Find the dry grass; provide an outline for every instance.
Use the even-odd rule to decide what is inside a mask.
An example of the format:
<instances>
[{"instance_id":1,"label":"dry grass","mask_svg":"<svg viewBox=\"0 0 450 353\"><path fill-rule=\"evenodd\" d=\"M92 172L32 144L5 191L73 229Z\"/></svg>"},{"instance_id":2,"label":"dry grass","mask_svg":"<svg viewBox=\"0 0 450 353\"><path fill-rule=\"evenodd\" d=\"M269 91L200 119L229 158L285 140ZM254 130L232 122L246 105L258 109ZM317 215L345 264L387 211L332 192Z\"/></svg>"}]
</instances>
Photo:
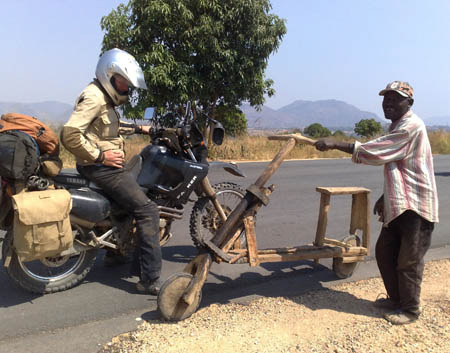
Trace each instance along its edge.
<instances>
[{"instance_id":1,"label":"dry grass","mask_svg":"<svg viewBox=\"0 0 450 353\"><path fill-rule=\"evenodd\" d=\"M433 131L428 133L429 138L433 153L436 154L450 154L450 132L445 131L441 130L436 130L438 131Z\"/></svg>"},{"instance_id":2,"label":"dry grass","mask_svg":"<svg viewBox=\"0 0 450 353\"><path fill-rule=\"evenodd\" d=\"M211 146L209 152L209 158L212 160L228 160L239 161L262 160L271 160L280 149L285 142L273 141L269 141L267 137L259 136L246 136L237 138L226 137L222 146ZM304 145L300 145L295 147L289 155L289 159L337 158L349 157L345 152L336 151L319 152L312 146ZM433 154L450 154L450 132L440 130L438 131L428 132ZM125 147L127 160L142 150L148 143L148 136L136 135L126 139ZM66 150L62 147L61 156L65 168L72 168L75 164L73 156ZM352 139L347 139L347 141L352 141Z\"/></svg>"},{"instance_id":3,"label":"dry grass","mask_svg":"<svg viewBox=\"0 0 450 353\"><path fill-rule=\"evenodd\" d=\"M284 141L269 141L267 137L259 136L244 136L246 137L232 138L228 137L221 146L211 146L209 152L209 157L213 160L271 160L286 142ZM318 152L313 146L305 145L297 145L291 152L289 155L289 159L301 159L324 158L337 158L348 157L348 154L338 151Z\"/></svg>"}]
</instances>

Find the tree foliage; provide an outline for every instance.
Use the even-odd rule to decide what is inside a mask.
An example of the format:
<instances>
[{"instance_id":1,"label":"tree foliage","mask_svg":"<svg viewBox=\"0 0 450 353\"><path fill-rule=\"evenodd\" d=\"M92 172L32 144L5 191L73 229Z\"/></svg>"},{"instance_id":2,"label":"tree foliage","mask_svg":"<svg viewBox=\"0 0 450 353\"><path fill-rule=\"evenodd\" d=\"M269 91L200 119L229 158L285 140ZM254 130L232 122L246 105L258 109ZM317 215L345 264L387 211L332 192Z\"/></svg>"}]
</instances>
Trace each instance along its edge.
<instances>
[{"instance_id":1,"label":"tree foliage","mask_svg":"<svg viewBox=\"0 0 450 353\"><path fill-rule=\"evenodd\" d=\"M216 112L215 118L220 121L225 129L226 134L232 136L236 136L245 135L247 132L247 120L244 113L240 109L235 106L227 106L222 104L217 107Z\"/></svg>"},{"instance_id":2,"label":"tree foliage","mask_svg":"<svg viewBox=\"0 0 450 353\"><path fill-rule=\"evenodd\" d=\"M370 138L380 134L384 131L383 130L381 123L376 121L376 120L372 118L370 119L363 119L356 123L355 126L354 130L357 135Z\"/></svg>"},{"instance_id":3,"label":"tree foliage","mask_svg":"<svg viewBox=\"0 0 450 353\"><path fill-rule=\"evenodd\" d=\"M317 138L323 137L327 137L331 135L331 131L328 128L324 127L319 123L313 123L304 129L304 133L312 137Z\"/></svg>"},{"instance_id":4,"label":"tree foliage","mask_svg":"<svg viewBox=\"0 0 450 353\"><path fill-rule=\"evenodd\" d=\"M104 32L102 51L116 47L125 50L134 55L143 68L144 73L149 90L137 92L131 105L125 107L125 112L142 111L145 106L169 107L192 99L213 117L216 105L238 106L244 101L248 101L253 107L263 105L265 95L270 96L274 94L273 81L264 76L269 56L278 49L282 38L286 32L285 21L270 12L272 8L269 0L130 0L128 4L122 4L101 20L101 27Z\"/></svg>"},{"instance_id":5,"label":"tree foliage","mask_svg":"<svg viewBox=\"0 0 450 353\"><path fill-rule=\"evenodd\" d=\"M346 134L341 130L336 130L332 135L333 137L340 138L345 138L346 136Z\"/></svg>"}]
</instances>

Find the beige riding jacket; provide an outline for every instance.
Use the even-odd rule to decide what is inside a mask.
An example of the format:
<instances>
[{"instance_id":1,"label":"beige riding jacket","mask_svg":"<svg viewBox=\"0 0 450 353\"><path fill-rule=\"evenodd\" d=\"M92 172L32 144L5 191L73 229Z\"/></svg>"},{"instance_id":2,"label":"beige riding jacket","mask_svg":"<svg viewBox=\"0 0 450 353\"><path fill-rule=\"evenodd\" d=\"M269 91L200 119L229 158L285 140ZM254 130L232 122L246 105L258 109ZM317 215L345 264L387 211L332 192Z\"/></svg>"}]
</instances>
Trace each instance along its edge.
<instances>
[{"instance_id":1,"label":"beige riding jacket","mask_svg":"<svg viewBox=\"0 0 450 353\"><path fill-rule=\"evenodd\" d=\"M77 164L83 165L96 164L101 152L112 150L124 151L124 140L121 134L132 134L135 130L133 124L120 121L120 116L114 107L112 101L97 81L92 81L81 93L77 99L75 105L74 110L68 122L65 124L61 133L61 141L66 149L75 155Z\"/></svg>"}]
</instances>

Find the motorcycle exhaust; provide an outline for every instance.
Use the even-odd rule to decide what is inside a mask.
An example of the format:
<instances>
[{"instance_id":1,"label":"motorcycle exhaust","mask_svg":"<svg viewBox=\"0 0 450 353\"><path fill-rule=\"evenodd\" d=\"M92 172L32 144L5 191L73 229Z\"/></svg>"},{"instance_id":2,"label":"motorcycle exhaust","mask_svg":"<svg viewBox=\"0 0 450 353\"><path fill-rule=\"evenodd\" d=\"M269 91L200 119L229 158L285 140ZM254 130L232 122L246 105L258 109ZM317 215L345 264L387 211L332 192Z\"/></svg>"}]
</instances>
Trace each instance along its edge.
<instances>
[{"instance_id":1,"label":"motorcycle exhaust","mask_svg":"<svg viewBox=\"0 0 450 353\"><path fill-rule=\"evenodd\" d=\"M171 208L163 206L158 206L158 210L160 215L160 217L167 218L178 219L182 219L183 217L184 209L179 209Z\"/></svg>"}]
</instances>

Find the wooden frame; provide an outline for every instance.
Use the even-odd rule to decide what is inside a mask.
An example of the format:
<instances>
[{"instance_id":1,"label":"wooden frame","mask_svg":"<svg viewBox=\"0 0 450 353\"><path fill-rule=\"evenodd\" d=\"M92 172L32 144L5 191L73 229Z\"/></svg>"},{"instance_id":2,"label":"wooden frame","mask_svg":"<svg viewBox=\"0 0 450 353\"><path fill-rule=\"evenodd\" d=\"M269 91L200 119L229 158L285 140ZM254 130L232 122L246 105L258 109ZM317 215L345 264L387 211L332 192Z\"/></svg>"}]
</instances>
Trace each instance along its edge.
<instances>
[{"instance_id":1,"label":"wooden frame","mask_svg":"<svg viewBox=\"0 0 450 353\"><path fill-rule=\"evenodd\" d=\"M317 187L316 191L320 193L320 203L316 234L313 244L294 247L267 249L258 249L255 228L254 217L261 206L268 204L270 195L274 189L273 185L265 188L264 185L278 168L282 162L297 143L314 144L316 141L297 135L280 135L268 138L275 140L286 140L287 142L277 154L253 185L248 188L245 196L228 217L224 223L218 230L211 241L204 241L205 249L185 267L184 272L191 274L193 278L185 289L181 288L180 299L189 306L199 297L213 261L219 263L223 261L230 263L248 263L252 267L265 262L276 262L310 260L317 261L322 258L328 258L339 259L338 265L344 264L344 275L348 274L348 265L355 264L369 254L370 234L370 190L362 187ZM362 232L362 244L346 242L326 237L326 231L331 198L335 195L352 195L352 201L349 234L354 240L358 229ZM246 249L241 249L233 246L245 229ZM167 319L177 320L183 317L171 317L169 313ZM158 296L165 296L162 290Z\"/></svg>"}]
</instances>

